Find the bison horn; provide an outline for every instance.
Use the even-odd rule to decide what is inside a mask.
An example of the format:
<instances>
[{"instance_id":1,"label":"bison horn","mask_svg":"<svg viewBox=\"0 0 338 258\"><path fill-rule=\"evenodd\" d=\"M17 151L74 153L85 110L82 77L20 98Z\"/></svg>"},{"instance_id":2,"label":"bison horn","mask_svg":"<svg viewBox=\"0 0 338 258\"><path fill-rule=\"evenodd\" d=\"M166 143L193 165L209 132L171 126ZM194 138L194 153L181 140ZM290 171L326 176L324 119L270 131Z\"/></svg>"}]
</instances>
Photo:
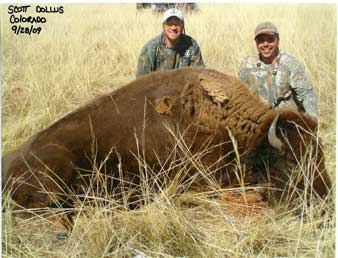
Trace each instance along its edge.
<instances>
[{"instance_id":1,"label":"bison horn","mask_svg":"<svg viewBox=\"0 0 338 258\"><path fill-rule=\"evenodd\" d=\"M270 126L268 134L268 140L271 146L279 150L281 150L283 146L283 144L279 138L277 137L276 132L276 127L279 116L279 114L277 114Z\"/></svg>"}]
</instances>

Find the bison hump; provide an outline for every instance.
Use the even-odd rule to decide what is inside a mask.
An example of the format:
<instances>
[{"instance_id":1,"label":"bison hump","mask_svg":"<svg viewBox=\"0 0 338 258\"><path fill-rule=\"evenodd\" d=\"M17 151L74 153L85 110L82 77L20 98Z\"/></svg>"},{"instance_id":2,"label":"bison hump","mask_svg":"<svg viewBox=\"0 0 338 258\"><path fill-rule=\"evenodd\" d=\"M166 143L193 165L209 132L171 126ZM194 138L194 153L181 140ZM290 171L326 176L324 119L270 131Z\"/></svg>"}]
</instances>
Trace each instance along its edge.
<instances>
[{"instance_id":1,"label":"bison hump","mask_svg":"<svg viewBox=\"0 0 338 258\"><path fill-rule=\"evenodd\" d=\"M214 101L218 102L222 104L226 102L226 101L230 99L226 94L223 84L225 83L223 82L222 82L220 78L215 77L210 74L200 74L199 77L200 80L200 84L205 91L206 91L208 95L212 97Z\"/></svg>"}]
</instances>

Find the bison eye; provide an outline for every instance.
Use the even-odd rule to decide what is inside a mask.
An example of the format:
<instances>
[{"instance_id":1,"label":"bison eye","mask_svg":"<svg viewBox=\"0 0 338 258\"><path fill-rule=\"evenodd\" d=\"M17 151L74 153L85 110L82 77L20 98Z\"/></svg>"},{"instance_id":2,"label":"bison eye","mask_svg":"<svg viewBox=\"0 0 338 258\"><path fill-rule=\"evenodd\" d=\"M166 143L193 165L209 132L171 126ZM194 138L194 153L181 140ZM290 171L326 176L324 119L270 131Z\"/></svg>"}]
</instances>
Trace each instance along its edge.
<instances>
[{"instance_id":1,"label":"bison eye","mask_svg":"<svg viewBox=\"0 0 338 258\"><path fill-rule=\"evenodd\" d=\"M28 204L32 203L33 201L33 196L31 195L27 195L25 198L25 203Z\"/></svg>"}]
</instances>

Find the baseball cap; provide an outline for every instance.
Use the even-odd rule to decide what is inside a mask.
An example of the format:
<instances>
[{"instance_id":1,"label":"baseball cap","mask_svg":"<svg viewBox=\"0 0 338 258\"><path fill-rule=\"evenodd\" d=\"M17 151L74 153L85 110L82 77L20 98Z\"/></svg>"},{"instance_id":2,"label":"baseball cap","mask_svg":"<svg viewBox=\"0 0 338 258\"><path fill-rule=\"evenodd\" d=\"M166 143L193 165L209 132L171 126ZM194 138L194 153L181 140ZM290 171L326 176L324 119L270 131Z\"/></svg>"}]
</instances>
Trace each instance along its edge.
<instances>
[{"instance_id":1,"label":"baseball cap","mask_svg":"<svg viewBox=\"0 0 338 258\"><path fill-rule=\"evenodd\" d=\"M262 22L256 27L255 32L255 39L258 35L263 34L279 34L279 33L276 27L273 23L269 22Z\"/></svg>"},{"instance_id":2,"label":"baseball cap","mask_svg":"<svg viewBox=\"0 0 338 258\"><path fill-rule=\"evenodd\" d=\"M164 24L166 22L168 18L173 17L175 17L182 21L184 21L183 14L181 11L175 8L170 8L172 9L168 9L164 14L163 21Z\"/></svg>"}]
</instances>

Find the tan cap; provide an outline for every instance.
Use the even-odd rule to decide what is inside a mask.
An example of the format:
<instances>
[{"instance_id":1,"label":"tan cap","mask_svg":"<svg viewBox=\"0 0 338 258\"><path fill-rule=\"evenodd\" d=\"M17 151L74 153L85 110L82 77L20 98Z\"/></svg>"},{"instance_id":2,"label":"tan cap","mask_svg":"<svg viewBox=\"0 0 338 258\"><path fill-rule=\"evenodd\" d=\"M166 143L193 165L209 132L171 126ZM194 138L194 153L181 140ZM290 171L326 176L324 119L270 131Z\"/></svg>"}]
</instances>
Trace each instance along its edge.
<instances>
[{"instance_id":1,"label":"tan cap","mask_svg":"<svg viewBox=\"0 0 338 258\"><path fill-rule=\"evenodd\" d=\"M273 23L269 22L262 22L256 27L255 32L255 39L258 35L263 34L279 34L279 33L276 27Z\"/></svg>"}]
</instances>

